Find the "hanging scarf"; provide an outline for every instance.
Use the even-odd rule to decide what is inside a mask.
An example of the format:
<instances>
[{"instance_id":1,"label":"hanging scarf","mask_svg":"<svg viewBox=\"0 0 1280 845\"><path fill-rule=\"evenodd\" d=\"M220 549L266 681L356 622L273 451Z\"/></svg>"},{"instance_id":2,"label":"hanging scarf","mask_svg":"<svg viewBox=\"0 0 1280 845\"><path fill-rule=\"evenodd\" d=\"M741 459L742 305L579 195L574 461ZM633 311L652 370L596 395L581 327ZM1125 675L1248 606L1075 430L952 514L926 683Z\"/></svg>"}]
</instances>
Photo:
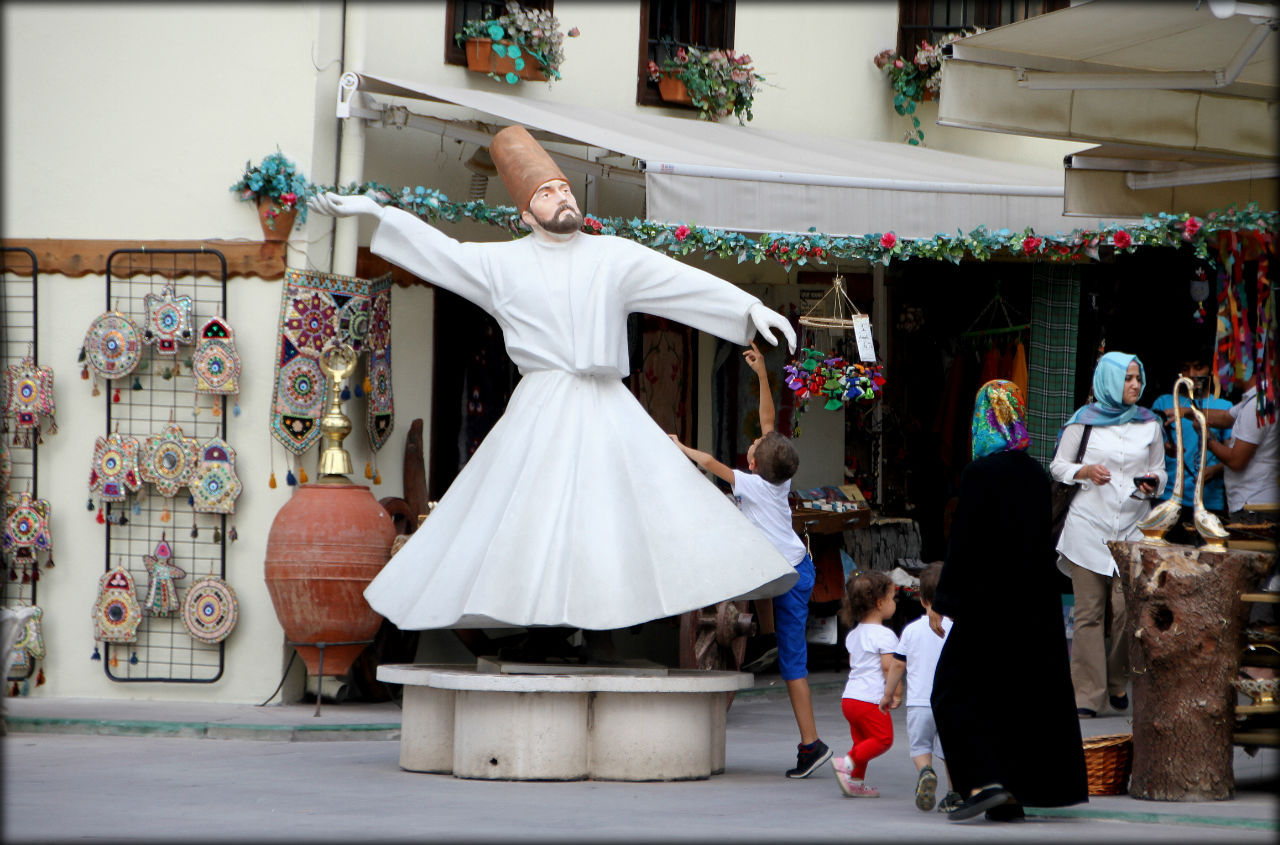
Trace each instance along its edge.
<instances>
[{"instance_id":1,"label":"hanging scarf","mask_svg":"<svg viewBox=\"0 0 1280 845\"><path fill-rule=\"evenodd\" d=\"M976 396L971 426L972 438L972 458L977 459L1000 451L1023 451L1030 446L1031 441L1026 424L1025 403L1020 389L1011 381L996 379L983 384Z\"/></svg>"},{"instance_id":2,"label":"hanging scarf","mask_svg":"<svg viewBox=\"0 0 1280 845\"><path fill-rule=\"evenodd\" d=\"M1128 367L1131 362L1137 362L1142 384L1145 388L1145 371L1141 362L1135 355L1119 352L1109 352L1102 356L1097 365L1093 377L1093 393L1095 401L1078 409L1065 425L1077 423L1098 426L1116 425L1134 421L1140 422L1159 419L1152 411L1136 404L1126 405L1123 400L1124 385Z\"/></svg>"},{"instance_id":3,"label":"hanging scarf","mask_svg":"<svg viewBox=\"0 0 1280 845\"><path fill-rule=\"evenodd\" d=\"M1259 425L1274 424L1277 418L1277 386L1275 380L1277 376L1277 328L1274 301L1271 295L1271 282L1269 278L1269 263L1266 240L1260 236L1260 252L1258 260L1257 277L1255 352L1254 372L1257 378L1257 401L1256 412Z\"/></svg>"}]
</instances>

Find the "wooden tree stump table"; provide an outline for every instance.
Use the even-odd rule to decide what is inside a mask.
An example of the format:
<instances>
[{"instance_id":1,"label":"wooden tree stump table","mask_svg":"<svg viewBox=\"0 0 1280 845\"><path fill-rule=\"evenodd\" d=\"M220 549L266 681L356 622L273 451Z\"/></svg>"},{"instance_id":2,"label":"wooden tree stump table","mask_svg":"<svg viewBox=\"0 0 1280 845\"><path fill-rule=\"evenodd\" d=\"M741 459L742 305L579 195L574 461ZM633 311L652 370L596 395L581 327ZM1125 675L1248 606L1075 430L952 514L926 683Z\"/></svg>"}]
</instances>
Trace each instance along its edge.
<instances>
[{"instance_id":1,"label":"wooden tree stump table","mask_svg":"<svg viewBox=\"0 0 1280 845\"><path fill-rule=\"evenodd\" d=\"M1238 670L1243 633L1250 608L1239 597L1256 588L1274 558L1270 553L1238 550L1208 550L1182 545L1155 546L1143 542L1107 542L1119 569L1125 596L1133 697L1133 762L1128 794L1139 799L1171 801L1226 800L1234 797L1233 744L1235 690L1231 683Z\"/></svg>"}]
</instances>

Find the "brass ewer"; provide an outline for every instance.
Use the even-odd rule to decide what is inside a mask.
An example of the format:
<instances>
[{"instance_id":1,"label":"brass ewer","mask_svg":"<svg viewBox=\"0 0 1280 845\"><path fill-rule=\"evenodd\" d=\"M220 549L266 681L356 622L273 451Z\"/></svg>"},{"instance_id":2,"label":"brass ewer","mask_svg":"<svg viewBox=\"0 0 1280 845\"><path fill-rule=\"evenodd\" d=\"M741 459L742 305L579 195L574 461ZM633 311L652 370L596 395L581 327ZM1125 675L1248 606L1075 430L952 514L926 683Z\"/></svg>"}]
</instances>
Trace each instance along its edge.
<instances>
[{"instance_id":1,"label":"brass ewer","mask_svg":"<svg viewBox=\"0 0 1280 845\"><path fill-rule=\"evenodd\" d=\"M319 483L346 483L353 469L351 456L343 446L344 439L350 434L352 427L350 420L343 412L341 393L342 385L355 369L359 357L352 346L344 343L327 346L319 355L319 365L326 377L326 401L327 409L320 421L322 447L319 462Z\"/></svg>"},{"instance_id":2,"label":"brass ewer","mask_svg":"<svg viewBox=\"0 0 1280 845\"><path fill-rule=\"evenodd\" d=\"M1158 505L1137 524L1144 537L1142 542L1152 545L1170 545L1164 535L1175 525L1180 517L1182 505L1184 478L1184 448L1181 413L1181 407L1178 400L1179 388L1186 388L1189 402L1194 405L1194 384L1189 378L1180 375L1175 383L1173 391L1174 406L1179 409L1179 415L1175 417L1174 424L1176 443L1176 471L1174 485L1169 499Z\"/></svg>"}]
</instances>

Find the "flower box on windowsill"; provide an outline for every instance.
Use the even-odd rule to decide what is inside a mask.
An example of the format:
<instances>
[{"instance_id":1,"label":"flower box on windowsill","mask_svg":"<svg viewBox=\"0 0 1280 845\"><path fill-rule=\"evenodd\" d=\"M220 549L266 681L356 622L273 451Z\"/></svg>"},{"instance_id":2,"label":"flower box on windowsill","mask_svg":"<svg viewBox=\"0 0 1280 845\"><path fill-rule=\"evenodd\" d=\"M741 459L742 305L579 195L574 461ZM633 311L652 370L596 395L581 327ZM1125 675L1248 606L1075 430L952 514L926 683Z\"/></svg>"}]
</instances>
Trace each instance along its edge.
<instances>
[{"instance_id":1,"label":"flower box on windowsill","mask_svg":"<svg viewBox=\"0 0 1280 845\"><path fill-rule=\"evenodd\" d=\"M516 71L513 59L497 55L492 48L493 43L491 39L483 38L476 38L465 41L465 48L468 70L485 74L493 73L502 78L509 73L514 73L521 79L533 81L546 81L538 62L526 54L524 69ZM509 45L513 42L504 40L500 44Z\"/></svg>"},{"instance_id":2,"label":"flower box on windowsill","mask_svg":"<svg viewBox=\"0 0 1280 845\"><path fill-rule=\"evenodd\" d=\"M658 81L659 93L664 102L687 105L692 105L692 100L685 83L679 77L664 73Z\"/></svg>"}]
</instances>

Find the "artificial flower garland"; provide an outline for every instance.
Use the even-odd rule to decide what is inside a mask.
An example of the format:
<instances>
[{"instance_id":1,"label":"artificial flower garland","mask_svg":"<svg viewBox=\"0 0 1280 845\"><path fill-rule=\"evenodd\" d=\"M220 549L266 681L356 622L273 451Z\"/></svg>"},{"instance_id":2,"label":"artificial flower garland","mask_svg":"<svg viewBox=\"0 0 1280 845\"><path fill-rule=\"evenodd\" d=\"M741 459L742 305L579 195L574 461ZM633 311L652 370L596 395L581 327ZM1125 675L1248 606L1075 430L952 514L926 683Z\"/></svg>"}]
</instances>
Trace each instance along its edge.
<instances>
[{"instance_id":1,"label":"artificial flower garland","mask_svg":"<svg viewBox=\"0 0 1280 845\"><path fill-rule=\"evenodd\" d=\"M1233 207L1198 217L1187 213L1146 215L1142 223L1126 227L1112 224L1100 229L1077 229L1065 234L1039 235L1030 227L1018 232L1005 228L992 232L982 225L970 232L940 233L924 238L898 238L893 231L855 236L837 236L819 233L813 227L806 233L766 233L753 238L741 233L681 223L668 223L631 218L584 215L583 232L620 236L681 257L701 250L705 257L736 258L738 263L774 260L789 271L792 266L818 262L865 260L889 264L892 260L929 259L958 263L965 257L983 261L1006 255L1068 264L1099 259L1102 248L1131 253L1139 247L1191 247L1197 257L1216 264L1215 236L1221 232L1255 231L1270 240L1280 226L1280 211L1261 211L1255 202L1242 209ZM454 202L438 190L419 186L394 191L375 181L338 189L316 185L315 191L331 191L344 195L367 195L381 204L400 208L427 219L457 220L465 218L507 229L514 237L525 233L518 211L512 206L493 206L481 201Z\"/></svg>"}]
</instances>

